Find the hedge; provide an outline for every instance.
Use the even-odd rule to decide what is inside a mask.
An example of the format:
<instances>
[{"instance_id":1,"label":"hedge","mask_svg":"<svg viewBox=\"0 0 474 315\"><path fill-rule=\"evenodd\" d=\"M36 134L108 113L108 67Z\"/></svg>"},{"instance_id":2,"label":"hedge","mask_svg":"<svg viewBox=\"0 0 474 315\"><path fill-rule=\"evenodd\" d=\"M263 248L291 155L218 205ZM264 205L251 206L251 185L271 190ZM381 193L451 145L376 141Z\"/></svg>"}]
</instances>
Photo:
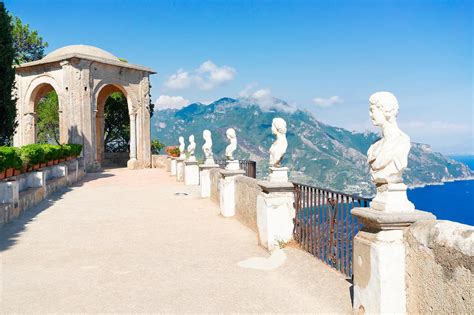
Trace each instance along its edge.
<instances>
[{"instance_id":1,"label":"hedge","mask_svg":"<svg viewBox=\"0 0 474 315\"><path fill-rule=\"evenodd\" d=\"M82 145L78 144L52 145L50 144L30 144L19 148L0 146L0 172L10 168L19 169L23 167L30 167L38 164L45 163L50 161L68 158L68 157L79 156L82 150Z\"/></svg>"}]
</instances>

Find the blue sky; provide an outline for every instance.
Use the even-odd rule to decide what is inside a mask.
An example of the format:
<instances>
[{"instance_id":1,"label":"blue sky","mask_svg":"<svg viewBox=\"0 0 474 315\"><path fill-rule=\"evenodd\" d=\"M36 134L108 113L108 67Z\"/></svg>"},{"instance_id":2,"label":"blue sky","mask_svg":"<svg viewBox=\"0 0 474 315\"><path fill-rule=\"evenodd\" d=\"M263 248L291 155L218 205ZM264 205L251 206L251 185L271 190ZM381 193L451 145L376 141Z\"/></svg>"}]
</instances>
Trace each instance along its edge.
<instances>
[{"instance_id":1,"label":"blue sky","mask_svg":"<svg viewBox=\"0 0 474 315\"><path fill-rule=\"evenodd\" d=\"M152 96L161 106L181 106L188 101L209 102L225 96L234 97L241 95L264 97L273 96L310 111L323 122L353 130L372 129L368 114L367 99L373 92L384 90L392 91L400 101L399 125L414 141L432 144L433 148L445 153L474 153L473 117L473 1L186 1L64 1L5 1L8 9L39 32L50 45L48 52L69 44L85 44L97 46L134 63L149 66L159 73L152 78Z\"/></svg>"}]
</instances>

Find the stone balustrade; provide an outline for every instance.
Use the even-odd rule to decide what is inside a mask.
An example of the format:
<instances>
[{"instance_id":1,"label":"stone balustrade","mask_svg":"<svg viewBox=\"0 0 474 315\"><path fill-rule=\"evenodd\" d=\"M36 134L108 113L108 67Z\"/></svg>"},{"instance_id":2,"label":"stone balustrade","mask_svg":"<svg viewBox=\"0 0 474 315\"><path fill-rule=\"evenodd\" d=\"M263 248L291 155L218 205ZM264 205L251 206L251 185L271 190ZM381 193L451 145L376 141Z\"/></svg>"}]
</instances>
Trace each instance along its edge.
<instances>
[{"instance_id":1,"label":"stone balustrade","mask_svg":"<svg viewBox=\"0 0 474 315\"><path fill-rule=\"evenodd\" d=\"M43 168L39 170L26 173L16 176L0 182L0 224L2 225L20 216L21 213L36 205L48 196L61 188L66 187L75 183L85 175L83 159L76 159L71 161L67 161L63 163Z\"/></svg>"}]
</instances>

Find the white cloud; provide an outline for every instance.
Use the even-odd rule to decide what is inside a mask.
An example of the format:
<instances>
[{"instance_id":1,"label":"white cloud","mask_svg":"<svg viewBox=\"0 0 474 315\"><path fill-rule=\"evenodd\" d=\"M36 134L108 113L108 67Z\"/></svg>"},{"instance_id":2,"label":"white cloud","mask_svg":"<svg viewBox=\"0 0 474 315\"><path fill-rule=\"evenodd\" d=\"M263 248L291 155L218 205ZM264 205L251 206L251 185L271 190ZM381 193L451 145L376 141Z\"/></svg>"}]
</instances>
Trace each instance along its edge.
<instances>
[{"instance_id":1,"label":"white cloud","mask_svg":"<svg viewBox=\"0 0 474 315\"><path fill-rule=\"evenodd\" d=\"M179 109L191 103L190 102L190 101L186 99L181 96L176 96L160 95L156 101L155 103L156 107L156 109L163 109L167 108L174 109Z\"/></svg>"},{"instance_id":2,"label":"white cloud","mask_svg":"<svg viewBox=\"0 0 474 315\"><path fill-rule=\"evenodd\" d=\"M333 105L342 103L344 101L338 96L334 96L327 98L323 98L317 97L313 99L314 104L322 108L327 108L333 106Z\"/></svg>"},{"instance_id":3,"label":"white cloud","mask_svg":"<svg viewBox=\"0 0 474 315\"><path fill-rule=\"evenodd\" d=\"M170 76L164 84L166 89L174 90L187 89L185 88L196 87L202 90L211 90L226 83L231 81L235 78L236 72L234 68L225 65L218 66L209 60L202 63L198 68L191 72L180 69L174 74Z\"/></svg>"},{"instance_id":4,"label":"white cloud","mask_svg":"<svg viewBox=\"0 0 474 315\"><path fill-rule=\"evenodd\" d=\"M440 121L427 121L413 120L406 122L400 122L399 124L401 128L412 132L419 133L423 133L435 135L436 134L440 135L453 134L462 134L471 133L472 127L468 125L460 123L455 123Z\"/></svg>"},{"instance_id":5,"label":"white cloud","mask_svg":"<svg viewBox=\"0 0 474 315\"><path fill-rule=\"evenodd\" d=\"M256 84L251 84L246 86L243 90L238 93L238 96L251 102L259 105L263 111L277 110L287 112L293 112L296 110L296 106L293 104L289 104L281 100L274 97L271 92L270 88L259 89L255 89Z\"/></svg>"}]
</instances>

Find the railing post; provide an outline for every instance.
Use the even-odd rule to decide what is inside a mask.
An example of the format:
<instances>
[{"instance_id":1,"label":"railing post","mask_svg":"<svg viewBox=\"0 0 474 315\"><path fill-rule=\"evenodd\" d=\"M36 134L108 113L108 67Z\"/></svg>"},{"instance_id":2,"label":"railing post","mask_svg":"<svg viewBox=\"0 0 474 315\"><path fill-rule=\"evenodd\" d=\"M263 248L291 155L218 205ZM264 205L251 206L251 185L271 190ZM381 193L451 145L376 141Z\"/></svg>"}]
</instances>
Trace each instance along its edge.
<instances>
[{"instance_id":1,"label":"railing post","mask_svg":"<svg viewBox=\"0 0 474 315\"><path fill-rule=\"evenodd\" d=\"M184 164L185 158L183 157L178 157L176 161L177 161L176 168L176 173L177 181L184 181Z\"/></svg>"},{"instance_id":2,"label":"railing post","mask_svg":"<svg viewBox=\"0 0 474 315\"><path fill-rule=\"evenodd\" d=\"M220 171L222 178L219 183L220 189L220 206L221 214L225 217L231 217L235 215L235 181L236 177L245 173L243 170L229 170L225 169Z\"/></svg>"},{"instance_id":3,"label":"railing post","mask_svg":"<svg viewBox=\"0 0 474 315\"><path fill-rule=\"evenodd\" d=\"M207 198L211 196L211 185L210 170L214 168L219 168L219 165L215 164L203 164L199 165L199 167L200 171L199 176L200 176L201 196L203 198Z\"/></svg>"},{"instance_id":4,"label":"railing post","mask_svg":"<svg viewBox=\"0 0 474 315\"><path fill-rule=\"evenodd\" d=\"M199 169L198 162L196 161L184 161L184 179L185 185L195 186L199 185Z\"/></svg>"}]
</instances>

